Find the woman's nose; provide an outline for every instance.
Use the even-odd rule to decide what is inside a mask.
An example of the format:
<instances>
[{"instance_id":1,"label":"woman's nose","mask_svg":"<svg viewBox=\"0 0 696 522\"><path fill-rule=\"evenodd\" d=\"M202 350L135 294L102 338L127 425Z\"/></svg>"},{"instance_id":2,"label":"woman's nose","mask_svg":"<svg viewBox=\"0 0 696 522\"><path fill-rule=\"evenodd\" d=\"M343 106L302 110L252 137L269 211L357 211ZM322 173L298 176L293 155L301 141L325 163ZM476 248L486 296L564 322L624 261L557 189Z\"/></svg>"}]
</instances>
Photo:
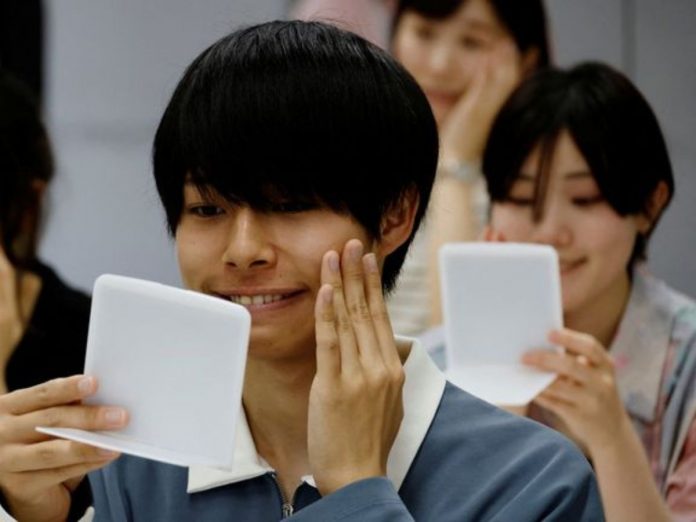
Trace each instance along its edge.
<instances>
[{"instance_id":1,"label":"woman's nose","mask_svg":"<svg viewBox=\"0 0 696 522\"><path fill-rule=\"evenodd\" d=\"M565 247L572 243L573 236L571 222L569 218L563 210L553 203L549 203L544 210L539 222L535 228L534 241L540 243L556 247Z\"/></svg>"},{"instance_id":2,"label":"woman's nose","mask_svg":"<svg viewBox=\"0 0 696 522\"><path fill-rule=\"evenodd\" d=\"M431 73L441 75L448 74L452 72L454 65L454 50L446 42L434 44L429 55L427 63Z\"/></svg>"}]
</instances>

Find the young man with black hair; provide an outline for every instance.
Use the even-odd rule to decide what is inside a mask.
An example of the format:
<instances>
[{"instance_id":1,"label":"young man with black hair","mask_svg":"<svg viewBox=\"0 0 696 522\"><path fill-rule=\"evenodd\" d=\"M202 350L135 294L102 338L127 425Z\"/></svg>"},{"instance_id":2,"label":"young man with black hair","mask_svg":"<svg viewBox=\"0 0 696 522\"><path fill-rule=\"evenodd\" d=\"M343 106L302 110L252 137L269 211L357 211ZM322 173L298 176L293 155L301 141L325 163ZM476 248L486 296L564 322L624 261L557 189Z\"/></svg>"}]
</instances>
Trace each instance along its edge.
<instances>
[{"instance_id":1,"label":"young man with black hair","mask_svg":"<svg viewBox=\"0 0 696 522\"><path fill-rule=\"evenodd\" d=\"M85 472L101 468L90 475L97 520L219 520L270 521L294 514L293 520L602 520L595 480L587 461L565 439L533 422L507 414L448 384L416 341L394 337L382 296L394 283L409 244L427 206L436 165L438 144L435 125L427 101L413 79L386 54L355 35L318 23L273 22L235 32L206 49L185 72L163 116L154 143L154 176L176 244L183 280L188 288L244 304L253 318L243 397L244 412L236 441L235 469L230 472L194 467L187 469L125 456L103 468L114 456L66 441L44 440L27 430L50 419L54 425L90 428L119 427L127 417L121 409L87 408L72 403L95 390L93 377L76 377L0 398L6 424L0 443L0 483L9 507L20 519L59 520L65 517L72 489Z\"/></svg>"}]
</instances>

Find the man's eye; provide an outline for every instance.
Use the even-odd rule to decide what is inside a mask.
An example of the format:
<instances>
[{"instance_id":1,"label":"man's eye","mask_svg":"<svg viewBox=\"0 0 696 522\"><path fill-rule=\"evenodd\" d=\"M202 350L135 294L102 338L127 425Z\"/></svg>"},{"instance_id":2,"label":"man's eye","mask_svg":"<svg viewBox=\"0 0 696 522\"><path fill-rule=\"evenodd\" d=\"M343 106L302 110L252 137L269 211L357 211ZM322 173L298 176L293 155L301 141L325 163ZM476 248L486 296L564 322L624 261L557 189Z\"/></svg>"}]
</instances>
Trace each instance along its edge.
<instances>
[{"instance_id":1,"label":"man's eye","mask_svg":"<svg viewBox=\"0 0 696 522\"><path fill-rule=\"evenodd\" d=\"M221 207L213 205L196 205L189 208L189 212L197 217L201 217L205 218L214 217L223 213L224 211Z\"/></svg>"}]
</instances>

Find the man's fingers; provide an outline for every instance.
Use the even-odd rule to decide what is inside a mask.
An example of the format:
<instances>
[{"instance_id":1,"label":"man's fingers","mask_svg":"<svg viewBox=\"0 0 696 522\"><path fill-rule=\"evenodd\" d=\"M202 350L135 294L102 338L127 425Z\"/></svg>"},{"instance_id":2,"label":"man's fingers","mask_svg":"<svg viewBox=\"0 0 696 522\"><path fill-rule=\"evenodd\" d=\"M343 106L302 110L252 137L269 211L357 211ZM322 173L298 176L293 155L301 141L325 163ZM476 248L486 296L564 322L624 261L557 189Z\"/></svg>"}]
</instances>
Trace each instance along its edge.
<instances>
[{"instance_id":1,"label":"man's fingers","mask_svg":"<svg viewBox=\"0 0 696 522\"><path fill-rule=\"evenodd\" d=\"M341 368L340 363L341 359L339 342L335 324L335 315L333 307L333 287L329 284L324 284L318 291L315 309L315 328L316 344L317 374L321 376L326 374L335 375L339 373Z\"/></svg>"},{"instance_id":2,"label":"man's fingers","mask_svg":"<svg viewBox=\"0 0 696 522\"><path fill-rule=\"evenodd\" d=\"M36 471L68 467L88 463L100 462L112 460L117 457L118 453L67 440L53 439L48 441L27 445L15 445L3 447L0 453L0 458L4 472L14 473Z\"/></svg>"},{"instance_id":3,"label":"man's fingers","mask_svg":"<svg viewBox=\"0 0 696 522\"><path fill-rule=\"evenodd\" d=\"M353 239L347 242L344 248L341 264L346 306L348 314L357 343L358 352L361 360L370 368L382 360L382 356L375 332L372 313L366 297L366 276L363 265L363 244L358 240Z\"/></svg>"},{"instance_id":4,"label":"man's fingers","mask_svg":"<svg viewBox=\"0 0 696 522\"><path fill-rule=\"evenodd\" d=\"M79 483L79 478L84 476L88 473L103 467L113 461L118 455L99 461L91 461L63 467L24 473L19 473L8 475L12 478L7 482L19 485L20 493L27 496L32 494L28 488L36 492L41 492L58 484L70 481L74 489Z\"/></svg>"},{"instance_id":5,"label":"man's fingers","mask_svg":"<svg viewBox=\"0 0 696 522\"><path fill-rule=\"evenodd\" d=\"M44 440L49 436L35 430L36 426L73 428L88 430L115 430L125 427L128 421L128 414L123 408L103 406L75 405L66 405L40 410L16 417L12 424L11 433L7 432L3 433L3 438L10 440L20 440L27 443Z\"/></svg>"},{"instance_id":6,"label":"man's fingers","mask_svg":"<svg viewBox=\"0 0 696 522\"><path fill-rule=\"evenodd\" d=\"M334 251L330 251L325 254L322 264L322 284L328 284L332 286L333 292L333 299L332 303L334 316L334 322L338 340L341 359L341 370L348 372L357 371L359 366L357 345L352 326L345 303L343 284L341 274L340 261L338 253Z\"/></svg>"},{"instance_id":7,"label":"man's fingers","mask_svg":"<svg viewBox=\"0 0 696 522\"><path fill-rule=\"evenodd\" d=\"M17 415L79 401L95 392L97 388L97 383L94 377L82 375L56 379L28 388L19 390L0 396L0 413L4 412Z\"/></svg>"},{"instance_id":8,"label":"man's fingers","mask_svg":"<svg viewBox=\"0 0 696 522\"><path fill-rule=\"evenodd\" d=\"M383 294L381 277L374 252L363 256L363 265L365 273L365 282L366 297L369 307L373 326L380 349L383 360L388 366L401 368L401 364L398 353L395 347L394 336Z\"/></svg>"}]
</instances>

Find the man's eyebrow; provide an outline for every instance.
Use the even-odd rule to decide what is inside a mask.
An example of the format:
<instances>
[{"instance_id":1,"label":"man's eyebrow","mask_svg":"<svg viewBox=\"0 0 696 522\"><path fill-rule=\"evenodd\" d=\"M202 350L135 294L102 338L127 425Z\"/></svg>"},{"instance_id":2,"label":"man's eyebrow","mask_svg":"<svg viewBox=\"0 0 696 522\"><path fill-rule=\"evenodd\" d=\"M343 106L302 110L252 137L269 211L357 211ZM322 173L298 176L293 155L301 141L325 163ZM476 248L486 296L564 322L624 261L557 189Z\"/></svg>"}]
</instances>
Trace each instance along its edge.
<instances>
[{"instance_id":1,"label":"man's eyebrow","mask_svg":"<svg viewBox=\"0 0 696 522\"><path fill-rule=\"evenodd\" d=\"M582 170L580 171L573 171L566 173L563 177L566 179L579 179L588 177L592 177L592 175L590 171Z\"/></svg>"},{"instance_id":2,"label":"man's eyebrow","mask_svg":"<svg viewBox=\"0 0 696 522\"><path fill-rule=\"evenodd\" d=\"M536 175L522 172L519 175L516 179L516 181L535 182L536 180Z\"/></svg>"}]
</instances>

